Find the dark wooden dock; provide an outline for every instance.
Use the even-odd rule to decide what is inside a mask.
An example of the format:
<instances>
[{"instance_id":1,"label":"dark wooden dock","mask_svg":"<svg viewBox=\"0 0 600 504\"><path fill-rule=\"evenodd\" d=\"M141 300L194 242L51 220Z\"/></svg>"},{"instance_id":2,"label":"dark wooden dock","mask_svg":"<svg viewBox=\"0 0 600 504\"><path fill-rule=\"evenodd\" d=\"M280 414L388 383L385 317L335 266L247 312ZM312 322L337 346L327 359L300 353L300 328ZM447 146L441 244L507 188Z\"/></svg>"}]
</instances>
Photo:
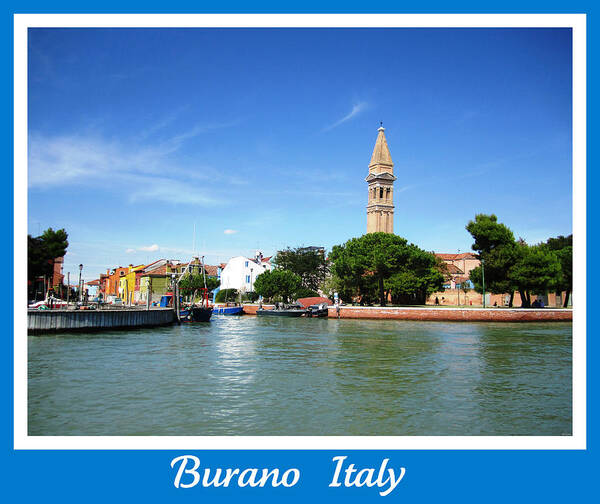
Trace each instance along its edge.
<instances>
[{"instance_id":1,"label":"dark wooden dock","mask_svg":"<svg viewBox=\"0 0 600 504\"><path fill-rule=\"evenodd\" d=\"M28 334L35 334L49 332L109 330L114 329L129 329L167 325L171 324L176 320L173 308L154 308L149 310L143 309L110 309L88 310L28 310Z\"/></svg>"}]
</instances>

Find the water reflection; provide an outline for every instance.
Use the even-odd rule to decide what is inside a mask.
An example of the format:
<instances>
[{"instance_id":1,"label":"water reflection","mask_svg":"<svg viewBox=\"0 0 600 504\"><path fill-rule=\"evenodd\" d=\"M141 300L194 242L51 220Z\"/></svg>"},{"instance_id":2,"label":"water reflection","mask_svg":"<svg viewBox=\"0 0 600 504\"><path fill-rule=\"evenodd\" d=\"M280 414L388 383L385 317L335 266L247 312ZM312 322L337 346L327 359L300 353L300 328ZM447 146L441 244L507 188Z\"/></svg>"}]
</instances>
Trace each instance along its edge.
<instances>
[{"instance_id":1,"label":"water reflection","mask_svg":"<svg viewBox=\"0 0 600 504\"><path fill-rule=\"evenodd\" d=\"M489 324L238 317L217 317L209 324L195 324L140 331L35 337L29 337L29 432L33 435L383 435L569 434L571 430L571 324Z\"/></svg>"}]
</instances>

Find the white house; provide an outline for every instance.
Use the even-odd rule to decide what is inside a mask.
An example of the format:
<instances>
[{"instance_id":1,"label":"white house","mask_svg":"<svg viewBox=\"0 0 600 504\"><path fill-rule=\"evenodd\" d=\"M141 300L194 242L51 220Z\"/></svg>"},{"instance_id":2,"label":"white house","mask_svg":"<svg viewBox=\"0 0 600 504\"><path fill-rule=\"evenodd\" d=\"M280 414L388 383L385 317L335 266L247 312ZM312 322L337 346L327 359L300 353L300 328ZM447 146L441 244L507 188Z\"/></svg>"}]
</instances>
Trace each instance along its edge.
<instances>
[{"instance_id":1,"label":"white house","mask_svg":"<svg viewBox=\"0 0 600 504\"><path fill-rule=\"evenodd\" d=\"M270 262L270 257L264 258L260 252L257 252L254 259L243 256L238 256L230 259L221 273L221 280L220 289L236 289L240 292L249 292L253 291L254 282L257 276L266 271L271 271L273 267Z\"/></svg>"}]
</instances>

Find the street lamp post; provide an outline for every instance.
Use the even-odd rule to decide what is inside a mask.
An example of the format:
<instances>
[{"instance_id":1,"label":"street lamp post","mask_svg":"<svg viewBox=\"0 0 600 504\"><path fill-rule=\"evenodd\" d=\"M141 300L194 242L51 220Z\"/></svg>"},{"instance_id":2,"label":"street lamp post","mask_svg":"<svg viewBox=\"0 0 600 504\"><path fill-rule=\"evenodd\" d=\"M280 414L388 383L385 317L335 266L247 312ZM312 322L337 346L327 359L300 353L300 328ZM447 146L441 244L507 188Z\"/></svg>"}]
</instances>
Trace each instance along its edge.
<instances>
[{"instance_id":1,"label":"street lamp post","mask_svg":"<svg viewBox=\"0 0 600 504\"><path fill-rule=\"evenodd\" d=\"M79 264L79 272L78 291L78 299L80 303L82 300L81 278L81 277L83 266L83 264Z\"/></svg>"},{"instance_id":2,"label":"street lamp post","mask_svg":"<svg viewBox=\"0 0 600 504\"><path fill-rule=\"evenodd\" d=\"M483 308L485 308L485 285L484 266L484 260L482 257L481 261L482 271L482 281L483 299Z\"/></svg>"},{"instance_id":3,"label":"street lamp post","mask_svg":"<svg viewBox=\"0 0 600 504\"><path fill-rule=\"evenodd\" d=\"M456 280L458 280L458 275L457 278L455 280L455 287L457 291L457 303L459 307L460 305L460 291L458 287L458 284ZM457 253L457 257L460 253L460 249L458 249ZM463 272L464 274L464 270L463 268Z\"/></svg>"},{"instance_id":4,"label":"street lamp post","mask_svg":"<svg viewBox=\"0 0 600 504\"><path fill-rule=\"evenodd\" d=\"M250 281L251 279L250 286L250 292L253 292L253 268L250 268L251 275L250 276Z\"/></svg>"},{"instance_id":5,"label":"street lamp post","mask_svg":"<svg viewBox=\"0 0 600 504\"><path fill-rule=\"evenodd\" d=\"M179 288L175 273L172 273L171 276L172 280L173 300L173 308L175 312L175 316L178 324L180 324L180 318L179 295Z\"/></svg>"}]
</instances>

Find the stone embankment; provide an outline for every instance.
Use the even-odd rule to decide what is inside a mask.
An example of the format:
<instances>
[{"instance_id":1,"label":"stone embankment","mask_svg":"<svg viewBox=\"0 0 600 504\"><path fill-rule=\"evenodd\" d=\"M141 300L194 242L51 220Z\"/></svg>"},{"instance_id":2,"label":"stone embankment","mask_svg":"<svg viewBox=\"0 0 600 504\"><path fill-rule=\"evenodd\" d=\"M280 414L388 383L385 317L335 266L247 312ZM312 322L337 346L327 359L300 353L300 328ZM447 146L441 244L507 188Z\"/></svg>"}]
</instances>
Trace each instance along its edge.
<instances>
[{"instance_id":1,"label":"stone embankment","mask_svg":"<svg viewBox=\"0 0 600 504\"><path fill-rule=\"evenodd\" d=\"M572 321L572 309L555 309L487 308L431 307L376 307L340 306L340 318L365 319L380 319L426 321L461 321L476 322L480 321L497 322L548 322L555 321L559 322ZM253 305L245 304L244 309L244 314L255 315L259 305ZM335 306L329 306L329 317L337 317ZM274 307L268 305L262 307L269 309Z\"/></svg>"},{"instance_id":2,"label":"stone embankment","mask_svg":"<svg viewBox=\"0 0 600 504\"><path fill-rule=\"evenodd\" d=\"M28 333L33 334L47 332L104 330L117 329L131 329L172 324L175 320L173 308L154 308L150 310L140 309L80 310L28 310L27 318L28 322Z\"/></svg>"}]
</instances>

